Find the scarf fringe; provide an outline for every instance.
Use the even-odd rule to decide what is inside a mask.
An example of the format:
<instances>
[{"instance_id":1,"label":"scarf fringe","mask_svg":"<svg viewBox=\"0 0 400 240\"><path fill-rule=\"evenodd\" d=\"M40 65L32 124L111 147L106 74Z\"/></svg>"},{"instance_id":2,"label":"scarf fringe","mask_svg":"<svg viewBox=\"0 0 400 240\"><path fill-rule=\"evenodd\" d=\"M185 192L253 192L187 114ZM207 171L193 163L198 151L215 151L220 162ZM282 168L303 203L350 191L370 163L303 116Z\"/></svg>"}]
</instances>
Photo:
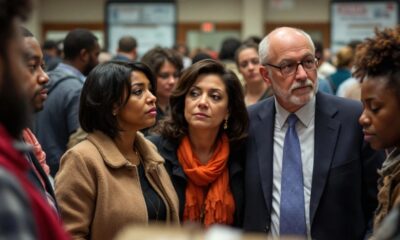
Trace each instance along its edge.
<instances>
[{"instance_id":1,"label":"scarf fringe","mask_svg":"<svg viewBox=\"0 0 400 240\"><path fill-rule=\"evenodd\" d=\"M189 221L202 222L206 227L216 223L229 225L233 223L233 217L235 210L235 204L232 193L229 188L229 173L227 167L226 168L229 155L229 140L226 135L223 135L213 155L206 165L201 165L192 151L189 140L187 136L183 139L177 151L178 159L185 173L189 179L185 193L186 198L185 203L184 216L184 221ZM208 191L205 195L203 186L209 185Z\"/></svg>"},{"instance_id":2,"label":"scarf fringe","mask_svg":"<svg viewBox=\"0 0 400 240\"><path fill-rule=\"evenodd\" d=\"M219 224L224 224L229 225L233 223L233 214L235 209L234 205L232 206L228 204L226 204L220 200L216 201L208 200L206 200L205 205L205 213L204 224L206 227L216 223ZM227 202L234 202L232 197L232 199Z\"/></svg>"}]
</instances>

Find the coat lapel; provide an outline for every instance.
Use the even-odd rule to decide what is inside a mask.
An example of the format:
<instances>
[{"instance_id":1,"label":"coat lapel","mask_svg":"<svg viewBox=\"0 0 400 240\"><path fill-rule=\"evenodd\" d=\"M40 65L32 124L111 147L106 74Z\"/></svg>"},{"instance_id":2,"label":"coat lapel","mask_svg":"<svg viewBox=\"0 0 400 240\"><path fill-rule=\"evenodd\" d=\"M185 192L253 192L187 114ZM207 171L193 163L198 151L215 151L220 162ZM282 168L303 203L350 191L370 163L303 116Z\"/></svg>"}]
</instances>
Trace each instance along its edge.
<instances>
[{"instance_id":1,"label":"coat lapel","mask_svg":"<svg viewBox=\"0 0 400 240\"><path fill-rule=\"evenodd\" d=\"M259 173L261 178L261 182L264 198L269 212L271 212L272 198L272 190L273 168L273 144L274 146L273 138L274 132L275 112L274 99L272 98L267 100L263 110L259 112L256 122L254 125L255 132L255 136L254 140L256 145L257 156L259 165Z\"/></svg>"},{"instance_id":2,"label":"coat lapel","mask_svg":"<svg viewBox=\"0 0 400 240\"><path fill-rule=\"evenodd\" d=\"M320 201L326 182L335 150L340 128L340 122L334 119L334 117L338 110L333 104L329 103L329 100L322 94L318 93L316 101L315 124L315 135L314 158L314 162L312 182L312 188L310 203L310 221L312 225L316 210Z\"/></svg>"},{"instance_id":3,"label":"coat lapel","mask_svg":"<svg viewBox=\"0 0 400 240\"><path fill-rule=\"evenodd\" d=\"M161 140L161 145L160 152L165 159L165 161L169 163L171 165L172 169L172 173L173 175L183 179L186 181L186 176L179 162L177 155L177 150L179 146L179 143L176 143L168 140L160 136Z\"/></svg>"}]
</instances>

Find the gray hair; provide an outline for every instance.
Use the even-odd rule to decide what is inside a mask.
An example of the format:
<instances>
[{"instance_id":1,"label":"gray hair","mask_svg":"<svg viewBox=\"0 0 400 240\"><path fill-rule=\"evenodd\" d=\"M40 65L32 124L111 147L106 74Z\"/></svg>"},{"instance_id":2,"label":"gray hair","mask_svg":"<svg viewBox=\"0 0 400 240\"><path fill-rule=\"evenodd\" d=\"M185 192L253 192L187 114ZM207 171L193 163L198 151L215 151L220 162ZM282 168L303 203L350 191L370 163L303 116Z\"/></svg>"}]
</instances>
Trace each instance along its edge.
<instances>
[{"instance_id":1,"label":"gray hair","mask_svg":"<svg viewBox=\"0 0 400 240\"><path fill-rule=\"evenodd\" d=\"M261 65L266 65L264 64L268 63L270 46L270 37L271 33L273 33L283 28L287 28L292 29L303 35L309 42L309 43L312 48L313 52L315 52L315 47L312 39L310 35L303 30L296 28L284 27L280 27L275 29L271 32L265 37L263 39L260 43L259 46L259 57Z\"/></svg>"}]
</instances>

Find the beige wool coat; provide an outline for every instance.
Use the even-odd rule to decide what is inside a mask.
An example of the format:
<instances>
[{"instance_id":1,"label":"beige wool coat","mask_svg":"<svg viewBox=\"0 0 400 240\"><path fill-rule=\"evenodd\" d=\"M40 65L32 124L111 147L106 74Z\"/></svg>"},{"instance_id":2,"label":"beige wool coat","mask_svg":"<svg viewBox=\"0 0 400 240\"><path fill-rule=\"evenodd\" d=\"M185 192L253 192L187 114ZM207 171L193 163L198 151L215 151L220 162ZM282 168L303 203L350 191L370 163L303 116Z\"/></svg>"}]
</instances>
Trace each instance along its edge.
<instances>
[{"instance_id":1,"label":"beige wool coat","mask_svg":"<svg viewBox=\"0 0 400 240\"><path fill-rule=\"evenodd\" d=\"M66 152L61 159L60 168L55 180L55 191L61 214L62 219L67 229L74 239L113 239L118 232L125 226L134 224L147 225L148 221L147 208L141 188L137 167L125 159L111 139L100 131L88 134L88 138ZM138 133L135 140L135 146L141 156L147 178L154 189L162 198L167 210L167 219L166 224L179 224L178 198L168 174L163 165L164 161L157 152L154 145Z\"/></svg>"}]
</instances>

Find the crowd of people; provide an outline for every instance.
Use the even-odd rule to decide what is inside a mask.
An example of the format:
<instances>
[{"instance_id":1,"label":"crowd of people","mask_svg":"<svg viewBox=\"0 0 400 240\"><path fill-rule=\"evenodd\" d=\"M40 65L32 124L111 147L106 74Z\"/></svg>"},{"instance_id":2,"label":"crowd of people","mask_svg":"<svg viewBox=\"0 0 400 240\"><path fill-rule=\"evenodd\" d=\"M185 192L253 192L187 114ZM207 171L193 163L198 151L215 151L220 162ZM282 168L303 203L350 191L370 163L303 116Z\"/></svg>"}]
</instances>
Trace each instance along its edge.
<instances>
[{"instance_id":1,"label":"crowd of people","mask_svg":"<svg viewBox=\"0 0 400 240\"><path fill-rule=\"evenodd\" d=\"M218 224L274 237L294 236L303 239L394 239L400 237L400 28L377 29L375 35L360 42L352 43L337 52L333 68L328 57L323 56L321 44L315 41L303 30L284 26L273 30L261 39L254 37L241 41L231 38L224 41L219 56L206 52L199 52L191 60L184 45L178 45L173 48L155 47L139 58L137 54L137 40L131 36L121 37L116 55L100 61L101 51L97 37L87 29L71 30L63 41L62 57L51 51L55 45L48 42L41 47L34 35L20 24L28 18L32 5L30 0L0 1L0 46L0 239L113 239L126 227L159 224L173 228L190 225L206 229ZM350 91L353 99L336 96Z\"/></svg>"}]
</instances>

